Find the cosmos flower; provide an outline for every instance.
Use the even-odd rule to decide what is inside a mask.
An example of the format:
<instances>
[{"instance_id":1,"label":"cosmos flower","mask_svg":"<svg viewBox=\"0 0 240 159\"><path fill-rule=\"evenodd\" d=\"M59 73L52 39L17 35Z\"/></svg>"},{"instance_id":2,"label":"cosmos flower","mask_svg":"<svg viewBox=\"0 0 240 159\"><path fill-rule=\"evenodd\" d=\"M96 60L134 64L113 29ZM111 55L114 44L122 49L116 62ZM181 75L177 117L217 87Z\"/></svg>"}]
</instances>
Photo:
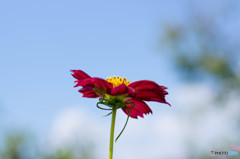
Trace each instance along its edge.
<instances>
[{"instance_id":1,"label":"cosmos flower","mask_svg":"<svg viewBox=\"0 0 240 159\"><path fill-rule=\"evenodd\" d=\"M83 97L92 98L99 98L101 104L106 105L110 107L116 105L117 109L120 108L128 115L133 118L137 118L138 116L143 117L144 113L145 114L153 113L149 106L144 101L153 101L162 103L170 105L165 99L165 95L169 93L166 91L167 87L161 86L154 82L153 81L145 80L138 81L131 83L125 77L123 78L117 76L109 77L105 80L101 78L88 76L88 74L80 70L72 70L72 76L77 79L75 87L83 87L78 91L83 94Z\"/></svg>"}]
</instances>

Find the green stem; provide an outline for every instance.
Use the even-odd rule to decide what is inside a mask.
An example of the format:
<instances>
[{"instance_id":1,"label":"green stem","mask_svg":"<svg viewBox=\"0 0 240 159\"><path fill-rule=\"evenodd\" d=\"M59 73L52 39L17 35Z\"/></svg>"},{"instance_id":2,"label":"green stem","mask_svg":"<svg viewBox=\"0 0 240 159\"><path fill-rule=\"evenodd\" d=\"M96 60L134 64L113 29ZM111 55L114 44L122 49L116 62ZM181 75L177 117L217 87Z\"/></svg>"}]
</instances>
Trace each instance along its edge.
<instances>
[{"instance_id":1,"label":"green stem","mask_svg":"<svg viewBox=\"0 0 240 159\"><path fill-rule=\"evenodd\" d=\"M110 140L109 155L109 159L112 159L113 157L113 150L114 136L115 121L116 117L116 112L117 108L116 110L115 106L113 106L112 111L112 118L111 125L110 136Z\"/></svg>"}]
</instances>

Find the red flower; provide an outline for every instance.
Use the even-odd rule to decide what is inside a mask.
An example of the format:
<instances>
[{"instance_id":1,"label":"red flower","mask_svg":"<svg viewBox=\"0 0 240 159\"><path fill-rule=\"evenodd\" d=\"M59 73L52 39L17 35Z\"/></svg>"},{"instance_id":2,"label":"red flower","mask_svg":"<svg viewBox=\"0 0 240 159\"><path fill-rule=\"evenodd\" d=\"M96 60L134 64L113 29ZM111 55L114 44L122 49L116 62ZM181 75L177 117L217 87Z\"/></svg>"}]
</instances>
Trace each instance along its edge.
<instances>
[{"instance_id":1,"label":"red flower","mask_svg":"<svg viewBox=\"0 0 240 159\"><path fill-rule=\"evenodd\" d=\"M109 101L109 106L113 102L118 105L118 108L121 108L127 115L129 110L129 116L133 118L137 118L139 116L143 117L143 114L148 114L153 112L149 107L144 101L153 101L163 103L170 105L165 99L165 95L169 93L164 90L168 87L161 86L156 83L152 81L144 80L138 81L131 83L124 78L116 77L115 76L111 77L106 80L99 78L90 76L84 72L80 70L72 70L72 76L78 80L74 81L77 83L74 87L82 86L82 88L78 91L83 94L83 97L93 98L97 98L99 97L103 100Z\"/></svg>"}]
</instances>

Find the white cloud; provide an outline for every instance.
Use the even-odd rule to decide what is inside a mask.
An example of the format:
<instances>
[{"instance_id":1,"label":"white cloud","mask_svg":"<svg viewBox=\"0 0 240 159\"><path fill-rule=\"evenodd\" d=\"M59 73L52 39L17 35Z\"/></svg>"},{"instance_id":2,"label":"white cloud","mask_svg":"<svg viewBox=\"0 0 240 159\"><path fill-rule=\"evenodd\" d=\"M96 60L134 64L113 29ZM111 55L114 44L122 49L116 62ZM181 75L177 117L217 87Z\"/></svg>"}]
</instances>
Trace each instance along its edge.
<instances>
[{"instance_id":1,"label":"white cloud","mask_svg":"<svg viewBox=\"0 0 240 159\"><path fill-rule=\"evenodd\" d=\"M85 110L81 109L80 110L80 106L74 106L62 111L57 115L55 120L53 123L52 129L50 135L50 142L52 147L53 145L53 148L59 148L70 145L74 143L78 142L82 144L90 142L97 146L99 150L97 153L102 156L107 155L103 151L99 149L99 147L103 146L99 144L104 144L107 139L108 129L104 123L102 123Z\"/></svg>"}]
</instances>

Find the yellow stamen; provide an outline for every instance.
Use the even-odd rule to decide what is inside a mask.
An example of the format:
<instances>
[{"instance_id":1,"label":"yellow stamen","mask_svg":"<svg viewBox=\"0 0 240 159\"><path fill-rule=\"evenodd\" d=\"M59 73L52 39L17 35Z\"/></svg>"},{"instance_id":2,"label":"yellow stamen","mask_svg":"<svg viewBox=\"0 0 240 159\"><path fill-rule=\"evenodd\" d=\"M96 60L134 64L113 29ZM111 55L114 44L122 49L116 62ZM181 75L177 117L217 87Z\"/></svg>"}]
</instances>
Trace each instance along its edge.
<instances>
[{"instance_id":1,"label":"yellow stamen","mask_svg":"<svg viewBox=\"0 0 240 159\"><path fill-rule=\"evenodd\" d=\"M108 82L113 84L113 87L116 87L124 83L127 87L130 83L129 79L127 82L126 77L120 78L122 77L116 76L118 77L114 76L113 75L113 79L110 75L110 77L106 77L108 78L106 79Z\"/></svg>"}]
</instances>

